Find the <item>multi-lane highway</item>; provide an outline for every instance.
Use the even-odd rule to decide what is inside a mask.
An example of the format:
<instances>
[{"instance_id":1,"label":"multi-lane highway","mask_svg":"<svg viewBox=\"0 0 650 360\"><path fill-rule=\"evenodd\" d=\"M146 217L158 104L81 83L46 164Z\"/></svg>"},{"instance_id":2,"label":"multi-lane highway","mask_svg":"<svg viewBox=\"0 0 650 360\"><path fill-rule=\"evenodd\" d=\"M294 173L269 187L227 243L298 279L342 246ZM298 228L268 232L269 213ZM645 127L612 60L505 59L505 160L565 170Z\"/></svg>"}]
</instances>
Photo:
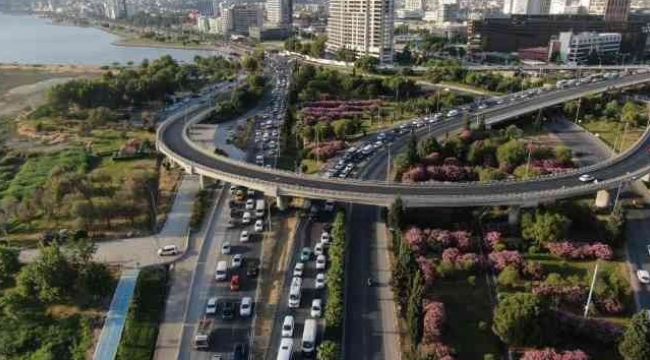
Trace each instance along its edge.
<instances>
[{"instance_id":1,"label":"multi-lane highway","mask_svg":"<svg viewBox=\"0 0 650 360\"><path fill-rule=\"evenodd\" d=\"M524 204L532 205L544 201L592 193L600 189L617 187L619 183L648 172L650 168L650 163L646 149L650 142L649 136L644 136L640 143L629 152L589 168L584 168L574 172L538 178L533 180L486 183L432 183L413 185L326 179L259 167L218 157L199 149L186 138L184 122L172 117L160 127L157 139L158 148L173 160L195 173L239 183L264 191L268 194L339 200L369 204L386 205L391 203L395 197L401 196L407 206L454 206ZM575 88L547 92L528 100L523 100L484 111L480 114L488 124L501 121L581 97L618 88L650 82L650 74L637 74L618 79L591 83ZM458 117L439 122L431 126L431 131L441 133L460 128L463 124L463 119ZM578 175L589 171L599 182L585 184L578 180ZM189 122L201 120L197 117Z\"/></svg>"}]
</instances>

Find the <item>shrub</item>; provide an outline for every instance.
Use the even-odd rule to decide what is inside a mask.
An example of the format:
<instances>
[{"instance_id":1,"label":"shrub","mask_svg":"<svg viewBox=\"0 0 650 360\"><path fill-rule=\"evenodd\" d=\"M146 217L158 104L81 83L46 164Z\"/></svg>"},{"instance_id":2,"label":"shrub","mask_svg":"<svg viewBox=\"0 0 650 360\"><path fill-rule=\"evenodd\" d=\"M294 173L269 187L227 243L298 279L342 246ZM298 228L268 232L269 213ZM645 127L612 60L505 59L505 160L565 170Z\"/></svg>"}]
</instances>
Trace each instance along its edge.
<instances>
[{"instance_id":1,"label":"shrub","mask_svg":"<svg viewBox=\"0 0 650 360\"><path fill-rule=\"evenodd\" d=\"M523 258L519 252L515 251L504 250L504 251L495 252L489 253L488 257L491 263L495 270L500 271L504 269L507 266L511 265L517 268L521 267L523 263Z\"/></svg>"},{"instance_id":2,"label":"shrub","mask_svg":"<svg viewBox=\"0 0 650 360\"><path fill-rule=\"evenodd\" d=\"M424 306L423 329L423 342L428 343L433 343L439 340L443 333L443 328L446 318L444 303L436 302L430 302Z\"/></svg>"},{"instance_id":3,"label":"shrub","mask_svg":"<svg viewBox=\"0 0 650 360\"><path fill-rule=\"evenodd\" d=\"M567 351L559 352L553 349L548 348L541 350L530 350L525 352L521 360L588 360L589 358L587 354L580 350Z\"/></svg>"},{"instance_id":4,"label":"shrub","mask_svg":"<svg viewBox=\"0 0 650 360\"><path fill-rule=\"evenodd\" d=\"M591 244L565 241L563 242L550 242L545 244L545 246L553 255L567 259L578 260L589 260L594 259L611 260L613 256L613 252L610 246L599 242Z\"/></svg>"}]
</instances>

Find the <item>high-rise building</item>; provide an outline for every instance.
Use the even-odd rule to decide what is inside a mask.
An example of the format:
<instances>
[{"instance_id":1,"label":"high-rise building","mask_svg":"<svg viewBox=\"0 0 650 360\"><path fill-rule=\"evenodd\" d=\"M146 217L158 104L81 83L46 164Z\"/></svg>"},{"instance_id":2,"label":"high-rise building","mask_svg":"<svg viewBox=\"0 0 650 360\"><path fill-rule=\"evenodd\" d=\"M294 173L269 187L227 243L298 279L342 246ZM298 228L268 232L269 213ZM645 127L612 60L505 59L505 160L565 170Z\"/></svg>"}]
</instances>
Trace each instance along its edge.
<instances>
[{"instance_id":1,"label":"high-rise building","mask_svg":"<svg viewBox=\"0 0 650 360\"><path fill-rule=\"evenodd\" d=\"M293 0L266 0L265 7L266 7L267 17L268 22L274 26L283 27L289 26L292 24L293 12Z\"/></svg>"},{"instance_id":2,"label":"high-rise building","mask_svg":"<svg viewBox=\"0 0 650 360\"><path fill-rule=\"evenodd\" d=\"M503 11L504 14L516 14L535 15L539 15L548 14L550 10L551 2L550 0L504 0Z\"/></svg>"},{"instance_id":3,"label":"high-rise building","mask_svg":"<svg viewBox=\"0 0 650 360\"><path fill-rule=\"evenodd\" d=\"M591 0L589 6L589 13L595 15L603 15L606 21L626 21L630 10L631 0Z\"/></svg>"},{"instance_id":4,"label":"high-rise building","mask_svg":"<svg viewBox=\"0 0 650 360\"><path fill-rule=\"evenodd\" d=\"M390 63L393 59L394 7L394 0L329 0L329 12L327 28L327 51L334 52L344 48L354 51L357 56L369 55L379 58L380 63Z\"/></svg>"},{"instance_id":5,"label":"high-rise building","mask_svg":"<svg viewBox=\"0 0 650 360\"><path fill-rule=\"evenodd\" d=\"M104 11L106 17L113 20L127 17L127 9L126 0L108 0L104 2Z\"/></svg>"},{"instance_id":6,"label":"high-rise building","mask_svg":"<svg viewBox=\"0 0 650 360\"><path fill-rule=\"evenodd\" d=\"M232 34L249 35L249 27L261 27L263 24L263 9L256 4L232 4L221 9L222 34Z\"/></svg>"},{"instance_id":7,"label":"high-rise building","mask_svg":"<svg viewBox=\"0 0 650 360\"><path fill-rule=\"evenodd\" d=\"M412 11L424 11L424 1L422 0L405 0L404 7L405 10Z\"/></svg>"},{"instance_id":8,"label":"high-rise building","mask_svg":"<svg viewBox=\"0 0 650 360\"><path fill-rule=\"evenodd\" d=\"M589 0L551 0L549 14L553 15L570 14L587 14L589 6Z\"/></svg>"},{"instance_id":9,"label":"high-rise building","mask_svg":"<svg viewBox=\"0 0 650 360\"><path fill-rule=\"evenodd\" d=\"M458 4L457 0L441 0L438 5L438 8L436 14L436 23L456 22L458 19L458 15L460 8L459 4Z\"/></svg>"}]
</instances>

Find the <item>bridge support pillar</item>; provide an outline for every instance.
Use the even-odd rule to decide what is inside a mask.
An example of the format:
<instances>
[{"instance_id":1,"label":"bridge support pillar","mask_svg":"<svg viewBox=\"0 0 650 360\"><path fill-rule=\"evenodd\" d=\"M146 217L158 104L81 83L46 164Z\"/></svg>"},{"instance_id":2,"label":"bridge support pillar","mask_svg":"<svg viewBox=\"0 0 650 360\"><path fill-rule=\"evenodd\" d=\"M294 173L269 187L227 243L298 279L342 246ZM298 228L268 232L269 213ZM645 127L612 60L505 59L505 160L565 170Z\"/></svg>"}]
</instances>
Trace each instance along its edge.
<instances>
[{"instance_id":1,"label":"bridge support pillar","mask_svg":"<svg viewBox=\"0 0 650 360\"><path fill-rule=\"evenodd\" d=\"M518 206L510 206L508 212L508 224L512 227L516 227L519 225L521 213L521 208Z\"/></svg>"},{"instance_id":2,"label":"bridge support pillar","mask_svg":"<svg viewBox=\"0 0 650 360\"><path fill-rule=\"evenodd\" d=\"M202 191L205 187L205 177L203 175L199 175L199 182L200 188Z\"/></svg>"},{"instance_id":3,"label":"bridge support pillar","mask_svg":"<svg viewBox=\"0 0 650 360\"><path fill-rule=\"evenodd\" d=\"M276 198L276 207L281 211L287 210L286 209L288 205L288 198L285 196L279 196L279 194Z\"/></svg>"}]
</instances>

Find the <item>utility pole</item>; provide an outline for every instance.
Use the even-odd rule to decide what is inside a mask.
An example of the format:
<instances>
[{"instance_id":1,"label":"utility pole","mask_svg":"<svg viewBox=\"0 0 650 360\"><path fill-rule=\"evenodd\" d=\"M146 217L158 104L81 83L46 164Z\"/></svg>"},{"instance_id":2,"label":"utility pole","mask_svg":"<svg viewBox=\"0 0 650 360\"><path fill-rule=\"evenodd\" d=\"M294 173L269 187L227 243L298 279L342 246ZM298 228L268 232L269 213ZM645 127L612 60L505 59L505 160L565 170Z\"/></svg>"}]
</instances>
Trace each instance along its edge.
<instances>
[{"instance_id":1,"label":"utility pole","mask_svg":"<svg viewBox=\"0 0 650 360\"><path fill-rule=\"evenodd\" d=\"M590 288L586 305L585 304L584 318L587 318L593 293L595 282L597 277L598 267L599 263L597 261L594 270L594 274L592 279Z\"/></svg>"},{"instance_id":2,"label":"utility pole","mask_svg":"<svg viewBox=\"0 0 650 360\"><path fill-rule=\"evenodd\" d=\"M581 105L581 99L583 98L579 98L579 100L575 118L575 123L579 122L578 121Z\"/></svg>"}]
</instances>

